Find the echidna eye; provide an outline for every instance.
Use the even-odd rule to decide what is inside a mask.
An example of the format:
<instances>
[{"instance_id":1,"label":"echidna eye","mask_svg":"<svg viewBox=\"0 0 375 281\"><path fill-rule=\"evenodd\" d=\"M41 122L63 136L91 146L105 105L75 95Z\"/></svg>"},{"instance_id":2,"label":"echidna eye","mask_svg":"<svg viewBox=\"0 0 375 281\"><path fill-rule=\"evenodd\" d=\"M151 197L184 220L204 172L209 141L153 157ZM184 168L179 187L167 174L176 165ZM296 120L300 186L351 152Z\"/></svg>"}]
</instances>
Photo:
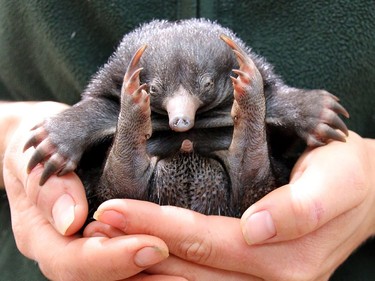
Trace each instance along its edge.
<instances>
[{"instance_id":1,"label":"echidna eye","mask_svg":"<svg viewBox=\"0 0 375 281\"><path fill-rule=\"evenodd\" d=\"M153 95L157 94L157 87L154 85L150 85L149 88L149 92L152 96Z\"/></svg>"},{"instance_id":2,"label":"echidna eye","mask_svg":"<svg viewBox=\"0 0 375 281\"><path fill-rule=\"evenodd\" d=\"M214 84L213 79L210 77L206 77L202 79L201 84L201 93L205 93L212 89L212 88Z\"/></svg>"},{"instance_id":3,"label":"echidna eye","mask_svg":"<svg viewBox=\"0 0 375 281\"><path fill-rule=\"evenodd\" d=\"M207 82L206 82L204 86L205 89L208 89L212 87L213 85L213 81L212 80Z\"/></svg>"}]
</instances>

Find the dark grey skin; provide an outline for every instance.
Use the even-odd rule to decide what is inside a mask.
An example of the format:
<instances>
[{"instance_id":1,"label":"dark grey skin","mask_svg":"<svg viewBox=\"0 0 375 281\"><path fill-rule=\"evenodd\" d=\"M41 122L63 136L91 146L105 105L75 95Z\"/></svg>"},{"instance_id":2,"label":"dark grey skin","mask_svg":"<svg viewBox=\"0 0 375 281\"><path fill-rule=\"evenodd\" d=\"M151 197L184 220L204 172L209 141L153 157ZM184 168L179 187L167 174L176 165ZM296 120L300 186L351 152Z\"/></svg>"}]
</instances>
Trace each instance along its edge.
<instances>
[{"instance_id":1,"label":"dark grey skin","mask_svg":"<svg viewBox=\"0 0 375 281\"><path fill-rule=\"evenodd\" d=\"M155 21L144 25L125 36L115 53L93 78L84 93L80 102L67 110L35 127L32 136L24 148L36 147L28 168L29 172L40 162L44 165L41 186L53 174L62 175L75 170L81 178L87 190L89 201L93 209L101 202L113 198L131 198L184 207L206 214L216 214L239 217L246 208L272 190L288 182L291 168L294 163L295 143L300 140L312 147L324 145L330 140L344 141L348 131L339 114L348 117L348 113L339 103L337 98L324 90L306 90L289 87L273 72L272 66L261 57L256 55L230 30L208 21L191 19L177 22Z\"/></svg>"}]
</instances>

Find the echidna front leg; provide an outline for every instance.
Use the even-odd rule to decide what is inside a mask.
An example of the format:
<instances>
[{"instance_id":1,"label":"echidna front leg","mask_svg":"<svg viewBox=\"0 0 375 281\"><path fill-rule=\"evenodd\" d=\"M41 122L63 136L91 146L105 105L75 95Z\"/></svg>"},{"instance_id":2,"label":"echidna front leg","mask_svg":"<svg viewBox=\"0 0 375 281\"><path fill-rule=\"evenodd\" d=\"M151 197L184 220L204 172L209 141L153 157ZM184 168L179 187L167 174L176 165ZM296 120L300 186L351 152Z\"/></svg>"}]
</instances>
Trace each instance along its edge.
<instances>
[{"instance_id":1,"label":"echidna front leg","mask_svg":"<svg viewBox=\"0 0 375 281\"><path fill-rule=\"evenodd\" d=\"M234 129L232 142L229 148L228 161L232 183L233 197L237 199L242 207L242 211L276 187L273 173L271 167L271 162L268 149L265 123L266 111L266 104L263 87L263 80L261 75L251 58L228 37L222 36L221 38L232 48L237 58L240 68L241 69L232 71L238 75L238 78L231 77L233 83L234 93L234 102L231 113L234 123Z\"/></svg>"},{"instance_id":2,"label":"echidna front leg","mask_svg":"<svg viewBox=\"0 0 375 281\"><path fill-rule=\"evenodd\" d=\"M116 134L101 177L98 191L99 199L104 200L117 197L133 198L138 199L147 199L147 186L151 174L150 159L146 151L146 141L151 135L151 118L150 99L145 89L147 84L140 85L139 74L142 68L138 68L138 63L146 47L142 46L135 54L132 59L125 74L121 94L121 107Z\"/></svg>"}]
</instances>

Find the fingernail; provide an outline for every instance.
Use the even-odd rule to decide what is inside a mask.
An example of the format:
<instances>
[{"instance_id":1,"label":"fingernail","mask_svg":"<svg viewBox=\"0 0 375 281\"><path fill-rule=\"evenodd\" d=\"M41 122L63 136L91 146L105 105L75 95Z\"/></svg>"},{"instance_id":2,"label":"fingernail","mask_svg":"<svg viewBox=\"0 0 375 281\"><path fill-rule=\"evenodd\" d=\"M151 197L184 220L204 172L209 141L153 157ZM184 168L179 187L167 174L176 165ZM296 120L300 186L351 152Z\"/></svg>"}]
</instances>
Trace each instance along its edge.
<instances>
[{"instance_id":1,"label":"fingernail","mask_svg":"<svg viewBox=\"0 0 375 281\"><path fill-rule=\"evenodd\" d=\"M265 211L260 211L249 216L246 220L243 231L244 231L244 236L246 241L249 245L258 244L275 236L276 234L276 229L271 215L268 211L264 210Z\"/></svg>"},{"instance_id":2,"label":"fingernail","mask_svg":"<svg viewBox=\"0 0 375 281\"><path fill-rule=\"evenodd\" d=\"M112 210L100 210L100 209L95 212L93 216L95 220L102 222L122 230L125 230L126 225L126 221L124 215L116 211Z\"/></svg>"},{"instance_id":3,"label":"fingernail","mask_svg":"<svg viewBox=\"0 0 375 281\"><path fill-rule=\"evenodd\" d=\"M52 215L54 222L55 227L61 234L65 235L65 234L74 221L75 217L75 202L72 197L68 194L65 194L58 198L54 205L52 209Z\"/></svg>"},{"instance_id":4,"label":"fingernail","mask_svg":"<svg viewBox=\"0 0 375 281\"><path fill-rule=\"evenodd\" d=\"M162 261L168 257L169 253L160 249L157 247L148 246L148 247L143 248L136 253L134 257L134 261L137 266L140 267L148 267L156 264Z\"/></svg>"}]
</instances>

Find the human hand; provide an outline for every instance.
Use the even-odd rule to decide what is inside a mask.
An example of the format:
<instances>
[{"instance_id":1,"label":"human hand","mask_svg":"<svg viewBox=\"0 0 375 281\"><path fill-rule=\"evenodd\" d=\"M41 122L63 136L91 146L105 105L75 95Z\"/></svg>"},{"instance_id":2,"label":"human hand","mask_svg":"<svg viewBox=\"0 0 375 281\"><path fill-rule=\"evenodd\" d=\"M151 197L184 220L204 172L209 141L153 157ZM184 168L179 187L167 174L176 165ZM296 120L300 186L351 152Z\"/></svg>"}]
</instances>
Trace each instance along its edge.
<instances>
[{"instance_id":1,"label":"human hand","mask_svg":"<svg viewBox=\"0 0 375 281\"><path fill-rule=\"evenodd\" d=\"M139 273L148 267L168 258L168 249L164 242L158 238L146 235L133 235L123 236L112 239L93 234L94 237L85 238L75 233L81 228L87 217L87 202L83 186L77 176L73 173L60 177L53 176L41 188L38 184L42 170L41 166L36 167L28 176L26 172L26 167L32 153L32 149L23 153L23 148L31 127L46 117L65 109L66 105L54 103L23 103L19 122L14 123L18 128L8 143L4 161L4 179L11 210L13 231L19 250L26 256L38 262L39 266L44 274L50 279L55 280L157 280L186 280L178 277L158 275L154 276Z\"/></svg>"},{"instance_id":2,"label":"human hand","mask_svg":"<svg viewBox=\"0 0 375 281\"><path fill-rule=\"evenodd\" d=\"M322 147L304 153L294 168L291 178L291 183L272 192L250 207L240 220L232 218L213 216L205 216L188 210L167 206L159 206L150 203L116 199L103 203L96 214L99 223L90 227L110 237L117 235L109 225L127 234L143 233L159 237L165 241L172 256L165 261L149 269L150 273L167 274L175 274L181 272L190 280L260 280L327 280L337 267L364 241L375 233L375 161L371 155L375 155L375 140L366 140L351 132L346 143L334 142ZM219 276L218 271L228 274Z\"/></svg>"}]
</instances>

